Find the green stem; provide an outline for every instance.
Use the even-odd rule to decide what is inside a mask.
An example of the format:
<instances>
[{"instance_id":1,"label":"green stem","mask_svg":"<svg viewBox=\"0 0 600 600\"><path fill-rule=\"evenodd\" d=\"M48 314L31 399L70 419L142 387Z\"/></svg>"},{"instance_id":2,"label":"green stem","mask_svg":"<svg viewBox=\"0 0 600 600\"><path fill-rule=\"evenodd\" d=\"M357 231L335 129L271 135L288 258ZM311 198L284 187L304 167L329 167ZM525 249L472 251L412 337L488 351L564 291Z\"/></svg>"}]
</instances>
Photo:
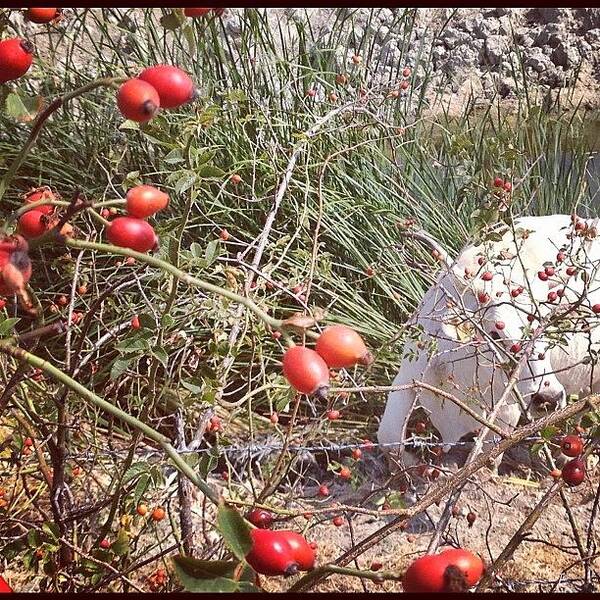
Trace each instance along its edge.
<instances>
[{"instance_id":1,"label":"green stem","mask_svg":"<svg viewBox=\"0 0 600 600\"><path fill-rule=\"evenodd\" d=\"M171 458L177 469L192 481L213 503L218 504L219 496L194 470L177 452L170 443L169 439L141 421L101 398L45 360L17 346L13 346L9 341L1 341L0 346L0 351L41 370L96 406L133 427L160 445L167 455Z\"/></svg>"},{"instance_id":2,"label":"green stem","mask_svg":"<svg viewBox=\"0 0 600 600\"><path fill-rule=\"evenodd\" d=\"M235 302L242 304L273 329L280 329L284 326L282 320L273 318L249 299L226 289L197 278L179 269L170 263L150 255L122 247L71 238L66 238L65 243L68 247L106 252L134 258L138 261L148 264L169 273L179 280L187 284L227 298Z\"/></svg>"},{"instance_id":3,"label":"green stem","mask_svg":"<svg viewBox=\"0 0 600 600\"><path fill-rule=\"evenodd\" d=\"M334 564L325 564L309 572L295 583L287 592L293 592L297 590L302 589L313 580L324 574L337 574L362 578L378 582L389 580L397 581L402 580L403 576L397 573L383 571L379 572L368 570L362 570L346 567L339 566Z\"/></svg>"},{"instance_id":4,"label":"green stem","mask_svg":"<svg viewBox=\"0 0 600 600\"><path fill-rule=\"evenodd\" d=\"M13 178L23 162L25 158L33 146L47 119L62 106L67 102L92 90L103 86L107 87L124 82L127 78L103 78L92 82L65 94L56 99L42 112L37 117L33 125L28 138L25 144L8 169L0 183L0 201L1 201Z\"/></svg>"}]
</instances>

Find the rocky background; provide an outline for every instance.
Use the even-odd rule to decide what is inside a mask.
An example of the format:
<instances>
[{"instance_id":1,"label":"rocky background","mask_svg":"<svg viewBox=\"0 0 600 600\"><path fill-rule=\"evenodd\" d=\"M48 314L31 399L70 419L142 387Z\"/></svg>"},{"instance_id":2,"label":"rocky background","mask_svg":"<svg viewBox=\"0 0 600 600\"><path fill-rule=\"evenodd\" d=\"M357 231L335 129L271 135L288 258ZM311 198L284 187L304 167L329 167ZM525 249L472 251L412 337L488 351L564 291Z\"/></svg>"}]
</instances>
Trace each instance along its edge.
<instances>
[{"instance_id":1,"label":"rocky background","mask_svg":"<svg viewBox=\"0 0 600 600\"><path fill-rule=\"evenodd\" d=\"M559 93L573 104L582 104L584 108L597 109L600 105L600 8L471 9L410 9L416 12L416 25L407 49L404 45L405 33L388 28L395 12L407 9L345 9L341 8L309 9L286 8L282 9L266 9L274 27L282 25L291 37L295 29L293 21L310 20L311 26L325 40L340 12L349 19L348 40L341 40L336 52L343 61L356 40L369 33L375 36L376 43L374 56L379 62L378 78L383 83L396 71L399 59L416 68L415 77L424 77L425 68L418 64L417 56L426 57L435 89L443 92L451 105L464 102L467 94L483 101L498 95L509 103L518 96L518 87L526 83L529 93L539 91L552 97ZM227 31L234 37L238 32L236 12L243 9L229 9L224 16ZM369 24L371 10L376 12Z\"/></svg>"}]
</instances>

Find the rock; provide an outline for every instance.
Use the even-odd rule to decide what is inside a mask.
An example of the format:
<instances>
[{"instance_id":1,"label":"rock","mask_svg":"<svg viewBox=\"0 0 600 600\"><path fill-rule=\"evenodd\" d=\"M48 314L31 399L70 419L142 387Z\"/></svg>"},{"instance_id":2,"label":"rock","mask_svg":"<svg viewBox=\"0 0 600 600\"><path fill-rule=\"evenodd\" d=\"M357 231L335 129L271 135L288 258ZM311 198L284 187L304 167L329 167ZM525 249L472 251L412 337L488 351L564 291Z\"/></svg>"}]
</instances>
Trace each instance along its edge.
<instances>
[{"instance_id":1,"label":"rock","mask_svg":"<svg viewBox=\"0 0 600 600\"><path fill-rule=\"evenodd\" d=\"M516 87L514 80L510 79L504 79L499 82L498 87L498 92L501 97L504 98L514 93Z\"/></svg>"},{"instance_id":2,"label":"rock","mask_svg":"<svg viewBox=\"0 0 600 600\"><path fill-rule=\"evenodd\" d=\"M475 30L477 37L484 39L491 35L498 35L500 28L500 22L496 19L482 19L478 24Z\"/></svg>"},{"instance_id":3,"label":"rock","mask_svg":"<svg viewBox=\"0 0 600 600\"><path fill-rule=\"evenodd\" d=\"M552 61L555 65L564 67L566 70L574 67L580 62L581 58L579 54L575 48L562 41L553 51L551 57Z\"/></svg>"},{"instance_id":4,"label":"rock","mask_svg":"<svg viewBox=\"0 0 600 600\"><path fill-rule=\"evenodd\" d=\"M492 66L496 66L500 64L504 55L505 55L508 50L508 40L504 36L496 35L491 35L485 41L483 51L483 62Z\"/></svg>"},{"instance_id":5,"label":"rock","mask_svg":"<svg viewBox=\"0 0 600 600\"><path fill-rule=\"evenodd\" d=\"M535 8L530 11L530 19L544 24L557 22L568 18L568 9L560 8Z\"/></svg>"},{"instance_id":6,"label":"rock","mask_svg":"<svg viewBox=\"0 0 600 600\"><path fill-rule=\"evenodd\" d=\"M587 31L584 36L585 41L589 43L592 46L600 46L600 28L594 28Z\"/></svg>"},{"instance_id":7,"label":"rock","mask_svg":"<svg viewBox=\"0 0 600 600\"><path fill-rule=\"evenodd\" d=\"M524 63L526 67L530 67L536 72L540 73L552 67L552 63L548 56L538 47L532 47L527 51Z\"/></svg>"},{"instance_id":8,"label":"rock","mask_svg":"<svg viewBox=\"0 0 600 600\"><path fill-rule=\"evenodd\" d=\"M565 29L556 24L549 24L542 28L535 39L534 44L535 46L542 47L548 45L554 48L558 46L566 35Z\"/></svg>"},{"instance_id":9,"label":"rock","mask_svg":"<svg viewBox=\"0 0 600 600\"><path fill-rule=\"evenodd\" d=\"M442 34L441 38L448 49L453 49L460 45L469 43L471 40L471 36L466 32L460 31L456 29L452 28L447 28Z\"/></svg>"}]
</instances>

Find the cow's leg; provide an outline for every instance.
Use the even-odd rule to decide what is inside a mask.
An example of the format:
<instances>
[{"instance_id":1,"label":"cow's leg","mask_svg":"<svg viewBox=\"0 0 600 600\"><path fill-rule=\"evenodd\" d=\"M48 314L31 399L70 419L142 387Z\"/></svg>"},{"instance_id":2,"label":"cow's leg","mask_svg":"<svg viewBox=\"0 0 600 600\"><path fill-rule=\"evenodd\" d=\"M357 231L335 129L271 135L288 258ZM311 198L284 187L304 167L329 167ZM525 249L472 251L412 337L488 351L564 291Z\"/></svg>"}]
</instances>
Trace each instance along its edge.
<instances>
[{"instance_id":1,"label":"cow's leg","mask_svg":"<svg viewBox=\"0 0 600 600\"><path fill-rule=\"evenodd\" d=\"M414 381L420 380L428 362L428 357L424 351L416 349L415 345L409 344L406 348L418 351L417 359L413 361L404 360L398 373L392 384L394 386L407 386L406 389L397 390L389 393L384 413L381 419L377 435L379 444L381 444L383 450L399 460L401 464L415 463L414 457L404 451L406 424L415 405L416 399L415 388L411 387Z\"/></svg>"}]
</instances>

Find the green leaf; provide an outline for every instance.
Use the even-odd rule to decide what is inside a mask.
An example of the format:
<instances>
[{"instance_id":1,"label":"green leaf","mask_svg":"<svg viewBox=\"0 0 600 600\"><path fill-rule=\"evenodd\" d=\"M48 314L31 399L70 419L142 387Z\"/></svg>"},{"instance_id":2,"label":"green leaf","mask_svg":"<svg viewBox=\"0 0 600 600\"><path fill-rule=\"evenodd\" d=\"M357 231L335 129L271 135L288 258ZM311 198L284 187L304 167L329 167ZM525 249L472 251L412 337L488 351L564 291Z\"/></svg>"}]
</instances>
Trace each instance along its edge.
<instances>
[{"instance_id":1,"label":"green leaf","mask_svg":"<svg viewBox=\"0 0 600 600\"><path fill-rule=\"evenodd\" d=\"M161 319L161 325L163 328L167 328L167 329L173 326L175 322L174 318L169 314L164 314Z\"/></svg>"},{"instance_id":2,"label":"green leaf","mask_svg":"<svg viewBox=\"0 0 600 600\"><path fill-rule=\"evenodd\" d=\"M207 561L179 555L173 558L177 575L186 591L193 592L251 592L259 590L251 582L243 580L239 581L233 578L240 563L233 561Z\"/></svg>"},{"instance_id":3,"label":"green leaf","mask_svg":"<svg viewBox=\"0 0 600 600\"><path fill-rule=\"evenodd\" d=\"M19 318L8 318L0 322L0 337L3 337L11 331L14 327L20 320Z\"/></svg>"},{"instance_id":4,"label":"green leaf","mask_svg":"<svg viewBox=\"0 0 600 600\"><path fill-rule=\"evenodd\" d=\"M54 523L45 522L42 526L42 529L51 540L58 540L60 536L60 531L58 525Z\"/></svg>"},{"instance_id":5,"label":"green leaf","mask_svg":"<svg viewBox=\"0 0 600 600\"><path fill-rule=\"evenodd\" d=\"M148 463L144 462L139 462L132 464L129 468L125 473L123 477L123 481L127 482L141 475L141 474L148 473L149 468Z\"/></svg>"},{"instance_id":6,"label":"green leaf","mask_svg":"<svg viewBox=\"0 0 600 600\"><path fill-rule=\"evenodd\" d=\"M179 28L185 21L185 17L181 11L176 10L164 16L160 19L160 23L163 28L173 31Z\"/></svg>"},{"instance_id":7,"label":"green leaf","mask_svg":"<svg viewBox=\"0 0 600 600\"><path fill-rule=\"evenodd\" d=\"M197 172L200 177L205 178L221 178L226 174L223 170L218 167L213 165L207 164L200 166Z\"/></svg>"},{"instance_id":8,"label":"green leaf","mask_svg":"<svg viewBox=\"0 0 600 600\"><path fill-rule=\"evenodd\" d=\"M193 186L197 182L197 177L195 173L185 172L183 176L178 179L175 185L175 190L176 194L182 194Z\"/></svg>"},{"instance_id":9,"label":"green leaf","mask_svg":"<svg viewBox=\"0 0 600 600\"><path fill-rule=\"evenodd\" d=\"M165 349L157 346L152 351L152 355L158 359L165 368L167 368L168 364L168 355Z\"/></svg>"},{"instance_id":10,"label":"green leaf","mask_svg":"<svg viewBox=\"0 0 600 600\"><path fill-rule=\"evenodd\" d=\"M111 549L115 554L119 556L123 556L129 553L129 535L124 528L120 528L116 540L111 544Z\"/></svg>"},{"instance_id":11,"label":"green leaf","mask_svg":"<svg viewBox=\"0 0 600 600\"><path fill-rule=\"evenodd\" d=\"M41 106L41 102L39 97L20 96L15 93L9 93L6 99L6 111L9 116L21 122L28 122L34 120Z\"/></svg>"},{"instance_id":12,"label":"green leaf","mask_svg":"<svg viewBox=\"0 0 600 600\"><path fill-rule=\"evenodd\" d=\"M252 546L252 541L249 526L237 510L224 504L220 505L217 516L217 528L223 536L225 542L228 547L238 559L243 560L250 551Z\"/></svg>"},{"instance_id":13,"label":"green leaf","mask_svg":"<svg viewBox=\"0 0 600 600\"><path fill-rule=\"evenodd\" d=\"M188 381L182 380L181 383L182 387L183 387L195 395L200 395L202 392L202 386L199 386Z\"/></svg>"},{"instance_id":14,"label":"green leaf","mask_svg":"<svg viewBox=\"0 0 600 600\"><path fill-rule=\"evenodd\" d=\"M124 353L135 353L140 354L149 350L151 346L150 346L146 340L136 333L135 335L126 338L115 346L118 350Z\"/></svg>"},{"instance_id":15,"label":"green leaf","mask_svg":"<svg viewBox=\"0 0 600 600\"><path fill-rule=\"evenodd\" d=\"M205 480L208 475L208 473L212 471L216 466L219 457L219 453L217 449L213 447L209 453L204 453L201 457L198 465L197 470L201 477Z\"/></svg>"},{"instance_id":16,"label":"green leaf","mask_svg":"<svg viewBox=\"0 0 600 600\"><path fill-rule=\"evenodd\" d=\"M135 487L133 496L135 505L139 504L148 487L149 482L151 477L147 474L142 474L139 479Z\"/></svg>"},{"instance_id":17,"label":"green leaf","mask_svg":"<svg viewBox=\"0 0 600 600\"><path fill-rule=\"evenodd\" d=\"M130 120L126 120L119 126L119 130L139 130L141 125L137 122Z\"/></svg>"},{"instance_id":18,"label":"green leaf","mask_svg":"<svg viewBox=\"0 0 600 600\"><path fill-rule=\"evenodd\" d=\"M208 266L214 262L219 255L221 248L220 241L218 238L211 241L208 245L205 252L205 256L206 266Z\"/></svg>"}]
</instances>

